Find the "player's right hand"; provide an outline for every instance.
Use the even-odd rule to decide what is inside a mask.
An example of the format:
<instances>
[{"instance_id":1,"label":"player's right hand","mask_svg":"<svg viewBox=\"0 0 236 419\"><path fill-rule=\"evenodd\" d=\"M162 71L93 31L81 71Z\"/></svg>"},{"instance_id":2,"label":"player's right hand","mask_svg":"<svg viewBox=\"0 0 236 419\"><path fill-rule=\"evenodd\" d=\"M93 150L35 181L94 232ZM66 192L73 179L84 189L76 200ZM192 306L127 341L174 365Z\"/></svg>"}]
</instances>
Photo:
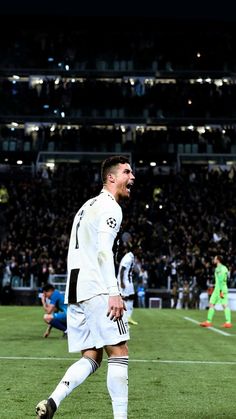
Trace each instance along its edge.
<instances>
[{"instance_id":1,"label":"player's right hand","mask_svg":"<svg viewBox=\"0 0 236 419\"><path fill-rule=\"evenodd\" d=\"M220 298L224 298L224 294L221 290L220 293Z\"/></svg>"}]
</instances>

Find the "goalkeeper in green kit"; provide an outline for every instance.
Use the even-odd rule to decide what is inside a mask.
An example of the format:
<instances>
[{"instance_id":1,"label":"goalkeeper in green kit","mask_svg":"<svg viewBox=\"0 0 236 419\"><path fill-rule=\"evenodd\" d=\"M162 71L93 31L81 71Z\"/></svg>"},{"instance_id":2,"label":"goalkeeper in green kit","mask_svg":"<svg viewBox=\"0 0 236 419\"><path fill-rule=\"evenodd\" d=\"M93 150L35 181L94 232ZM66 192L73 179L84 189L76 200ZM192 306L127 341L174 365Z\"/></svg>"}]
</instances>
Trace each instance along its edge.
<instances>
[{"instance_id":1,"label":"goalkeeper in green kit","mask_svg":"<svg viewBox=\"0 0 236 419\"><path fill-rule=\"evenodd\" d=\"M213 261L216 266L214 275L215 277L215 285L214 290L210 298L207 320L199 324L203 327L208 327L212 326L212 321L215 311L215 305L220 304L224 307L225 321L222 327L228 328L232 328L231 317L231 311L228 305L228 286L227 288L228 271L227 266L223 265L221 256L215 256Z\"/></svg>"}]
</instances>

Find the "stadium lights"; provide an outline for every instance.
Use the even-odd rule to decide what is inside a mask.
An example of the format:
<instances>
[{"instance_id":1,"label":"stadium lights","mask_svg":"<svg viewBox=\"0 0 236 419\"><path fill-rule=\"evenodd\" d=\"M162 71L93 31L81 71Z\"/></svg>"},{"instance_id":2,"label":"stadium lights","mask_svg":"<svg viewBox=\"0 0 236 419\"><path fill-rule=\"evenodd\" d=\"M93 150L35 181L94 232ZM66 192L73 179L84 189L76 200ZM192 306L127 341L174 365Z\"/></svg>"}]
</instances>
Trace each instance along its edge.
<instances>
[{"instance_id":1,"label":"stadium lights","mask_svg":"<svg viewBox=\"0 0 236 419\"><path fill-rule=\"evenodd\" d=\"M23 161L21 160L17 160L16 164L17 162L17 165L22 165L23 163Z\"/></svg>"},{"instance_id":2,"label":"stadium lights","mask_svg":"<svg viewBox=\"0 0 236 419\"><path fill-rule=\"evenodd\" d=\"M156 166L156 162L150 162L150 166L155 167Z\"/></svg>"}]
</instances>

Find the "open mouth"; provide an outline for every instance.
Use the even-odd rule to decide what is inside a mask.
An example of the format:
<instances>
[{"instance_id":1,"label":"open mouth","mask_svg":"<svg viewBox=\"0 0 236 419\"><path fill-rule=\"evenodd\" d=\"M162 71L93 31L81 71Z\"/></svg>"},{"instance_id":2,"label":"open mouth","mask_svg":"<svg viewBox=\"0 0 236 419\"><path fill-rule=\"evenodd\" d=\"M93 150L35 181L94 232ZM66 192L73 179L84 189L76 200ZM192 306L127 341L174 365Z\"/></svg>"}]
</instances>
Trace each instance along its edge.
<instances>
[{"instance_id":1,"label":"open mouth","mask_svg":"<svg viewBox=\"0 0 236 419\"><path fill-rule=\"evenodd\" d=\"M129 192L130 190L133 186L133 183L129 183L126 185L126 188Z\"/></svg>"}]
</instances>

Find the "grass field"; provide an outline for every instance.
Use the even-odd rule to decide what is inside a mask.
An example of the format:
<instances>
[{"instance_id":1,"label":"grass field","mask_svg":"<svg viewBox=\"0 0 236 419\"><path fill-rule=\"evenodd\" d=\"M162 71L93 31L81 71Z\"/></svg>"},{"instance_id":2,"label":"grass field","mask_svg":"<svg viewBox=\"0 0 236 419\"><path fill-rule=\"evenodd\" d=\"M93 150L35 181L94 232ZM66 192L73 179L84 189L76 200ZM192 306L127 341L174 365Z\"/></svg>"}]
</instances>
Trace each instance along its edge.
<instances>
[{"instance_id":1,"label":"grass field","mask_svg":"<svg viewBox=\"0 0 236 419\"><path fill-rule=\"evenodd\" d=\"M216 311L213 330L199 327L198 322L206 319L206 311L192 310L150 309L135 309L133 316L140 324L130 328L131 338L129 345L130 358L129 369L129 419L165 419L169 418L180 419L236 419L236 400L235 396L236 380L236 312L232 312L233 328L228 330L220 327L224 320L224 312ZM35 406L39 400L47 397L61 378L67 368L76 358L75 354L69 354L67 350L67 342L59 331L53 330L48 340L42 338L45 328L42 318L42 308L38 306L30 307L0 306L0 377L0 419L13 419L33 418ZM112 419L112 409L106 386L106 372L107 362L105 356L102 367L67 398L62 403L55 417L69 419Z\"/></svg>"}]
</instances>

